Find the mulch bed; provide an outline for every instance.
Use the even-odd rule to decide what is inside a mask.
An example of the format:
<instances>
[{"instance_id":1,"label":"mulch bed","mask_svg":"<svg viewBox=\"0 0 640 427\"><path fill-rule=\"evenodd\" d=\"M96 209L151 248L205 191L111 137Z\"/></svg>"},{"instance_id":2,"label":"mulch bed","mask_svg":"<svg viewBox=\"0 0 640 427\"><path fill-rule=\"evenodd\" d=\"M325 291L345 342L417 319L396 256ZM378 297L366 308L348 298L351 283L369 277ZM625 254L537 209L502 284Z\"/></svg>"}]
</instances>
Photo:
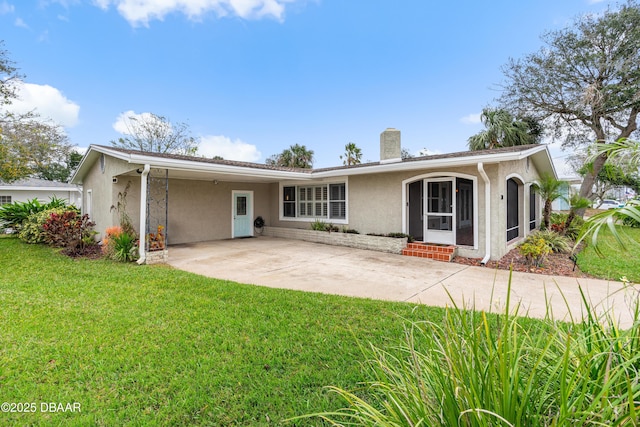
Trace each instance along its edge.
<instances>
[{"instance_id":1,"label":"mulch bed","mask_svg":"<svg viewBox=\"0 0 640 427\"><path fill-rule=\"evenodd\" d=\"M528 264L526 260L519 252L518 248L514 248L498 261L490 260L485 267L496 269L494 268L523 272L584 278L594 276L581 272L578 266L574 267L574 263L569 254L557 253L553 253L547 256L542 266L538 267ZM466 258L457 256L452 261L461 264L475 266L480 266L481 258ZM580 246L576 251L576 253L582 249Z\"/></svg>"}]
</instances>

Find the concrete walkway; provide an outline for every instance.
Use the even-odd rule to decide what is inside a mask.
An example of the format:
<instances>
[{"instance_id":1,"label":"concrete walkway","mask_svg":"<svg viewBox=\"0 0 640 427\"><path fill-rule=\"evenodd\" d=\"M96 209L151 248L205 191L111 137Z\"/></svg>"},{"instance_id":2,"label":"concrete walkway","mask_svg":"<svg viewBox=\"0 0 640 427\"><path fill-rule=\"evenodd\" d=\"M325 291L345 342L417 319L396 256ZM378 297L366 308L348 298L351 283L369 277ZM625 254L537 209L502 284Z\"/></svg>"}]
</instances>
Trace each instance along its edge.
<instances>
[{"instance_id":1,"label":"concrete walkway","mask_svg":"<svg viewBox=\"0 0 640 427\"><path fill-rule=\"evenodd\" d=\"M268 237L258 238L217 241L171 246L169 250L169 264L176 268L211 277L270 287L375 299L416 303L443 307L455 305L487 311L503 312L507 294L509 272L482 267L476 267L371 251ZM583 311L580 287L599 314L610 310L623 327L631 324L633 303L637 301L640 287L625 287L624 283L594 279L585 279L514 272L512 281L511 306L520 301L519 314L541 318L545 316L549 305L555 319L566 320L571 316L581 320Z\"/></svg>"}]
</instances>

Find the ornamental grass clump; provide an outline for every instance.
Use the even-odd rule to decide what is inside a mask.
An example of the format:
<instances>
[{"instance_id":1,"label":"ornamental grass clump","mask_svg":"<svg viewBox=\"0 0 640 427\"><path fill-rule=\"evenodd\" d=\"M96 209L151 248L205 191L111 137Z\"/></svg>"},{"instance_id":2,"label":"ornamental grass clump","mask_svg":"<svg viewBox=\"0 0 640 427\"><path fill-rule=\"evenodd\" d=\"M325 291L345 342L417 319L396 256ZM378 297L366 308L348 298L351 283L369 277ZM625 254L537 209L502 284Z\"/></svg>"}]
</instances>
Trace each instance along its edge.
<instances>
[{"instance_id":1,"label":"ornamental grass clump","mask_svg":"<svg viewBox=\"0 0 640 427\"><path fill-rule=\"evenodd\" d=\"M403 341L383 349L372 345L360 348L368 361L362 366L370 378L360 389L348 391L337 387L328 388L343 399L345 406L335 411L303 416L307 418L318 417L332 425L373 426L592 426L615 425L636 426L640 424L640 318L635 304L633 327L626 330L619 329L611 312L599 317L583 295L585 318L565 323L555 321L550 317L539 323L518 316L520 307L510 303L511 283L503 315L492 315L454 306L447 309L441 321L409 322Z\"/></svg>"}]
</instances>

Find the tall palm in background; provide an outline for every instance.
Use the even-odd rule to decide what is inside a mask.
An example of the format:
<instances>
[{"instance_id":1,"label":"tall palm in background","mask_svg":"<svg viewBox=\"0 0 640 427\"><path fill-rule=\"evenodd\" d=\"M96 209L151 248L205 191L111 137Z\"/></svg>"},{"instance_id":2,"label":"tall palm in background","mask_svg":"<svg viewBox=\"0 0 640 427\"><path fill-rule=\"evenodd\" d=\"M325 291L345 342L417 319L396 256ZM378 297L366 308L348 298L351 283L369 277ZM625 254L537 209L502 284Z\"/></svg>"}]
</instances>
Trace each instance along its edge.
<instances>
[{"instance_id":1,"label":"tall palm in background","mask_svg":"<svg viewBox=\"0 0 640 427\"><path fill-rule=\"evenodd\" d=\"M282 153L273 155L266 159L266 164L274 166L286 167L303 168L308 169L312 168L314 154L313 150L308 150L305 145L295 144L284 150Z\"/></svg>"},{"instance_id":2,"label":"tall palm in background","mask_svg":"<svg viewBox=\"0 0 640 427\"><path fill-rule=\"evenodd\" d=\"M361 149L353 142L350 142L345 145L345 153L339 157L343 160L343 164L347 166L356 165L361 163L362 153Z\"/></svg>"},{"instance_id":3,"label":"tall palm in background","mask_svg":"<svg viewBox=\"0 0 640 427\"><path fill-rule=\"evenodd\" d=\"M532 144L538 143L542 134L542 129L538 122L530 118L517 119L510 113L506 110L498 108L485 108L482 112L480 118L486 129L472 136L468 140L468 146L471 151Z\"/></svg>"}]
</instances>

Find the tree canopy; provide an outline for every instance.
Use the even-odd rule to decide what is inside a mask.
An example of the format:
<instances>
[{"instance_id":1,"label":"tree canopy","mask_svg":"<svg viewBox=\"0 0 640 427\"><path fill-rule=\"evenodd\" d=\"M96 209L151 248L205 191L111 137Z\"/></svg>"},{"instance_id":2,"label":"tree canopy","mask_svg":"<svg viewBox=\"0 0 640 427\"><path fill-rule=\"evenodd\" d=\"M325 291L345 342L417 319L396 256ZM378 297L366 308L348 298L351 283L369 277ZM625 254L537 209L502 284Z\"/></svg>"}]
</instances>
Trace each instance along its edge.
<instances>
[{"instance_id":1,"label":"tree canopy","mask_svg":"<svg viewBox=\"0 0 640 427\"><path fill-rule=\"evenodd\" d=\"M14 65L13 61L10 60L8 52L4 48L4 41L0 39L0 107L6 104L10 104L12 100L16 98L15 88L14 84L16 80L20 80L21 76L18 74L17 69Z\"/></svg>"},{"instance_id":2,"label":"tree canopy","mask_svg":"<svg viewBox=\"0 0 640 427\"><path fill-rule=\"evenodd\" d=\"M22 117L5 118L2 127L0 146L0 180L9 182L29 176L34 176L49 180L66 181L70 176L72 146L69 141L64 129L60 126L48 121L43 121L36 117Z\"/></svg>"},{"instance_id":3,"label":"tree canopy","mask_svg":"<svg viewBox=\"0 0 640 427\"><path fill-rule=\"evenodd\" d=\"M197 152L198 144L196 140L190 135L190 131L188 125L184 123L172 123L168 118L151 113L145 113L138 115L132 115L126 118L124 122L125 130L125 136L111 142L112 146L121 148L130 149L148 152L165 153L185 155L193 155Z\"/></svg>"},{"instance_id":4,"label":"tree canopy","mask_svg":"<svg viewBox=\"0 0 640 427\"><path fill-rule=\"evenodd\" d=\"M506 78L500 100L503 106L518 115L530 116L539 121L568 147L597 142L609 142L628 137L637 132L637 118L640 107L640 9L635 0L629 0L617 10L610 9L599 15L586 15L576 19L570 27L561 30L548 32L542 36L543 48L520 59L511 59L503 69ZM604 150L594 162L593 170L586 175L580 190L580 196L589 196L594 180L607 159Z\"/></svg>"},{"instance_id":5,"label":"tree canopy","mask_svg":"<svg viewBox=\"0 0 640 427\"><path fill-rule=\"evenodd\" d=\"M339 157L343 160L343 164L347 166L356 165L361 163L362 155L362 151L354 142L350 142L345 145L345 153Z\"/></svg>"},{"instance_id":6,"label":"tree canopy","mask_svg":"<svg viewBox=\"0 0 640 427\"><path fill-rule=\"evenodd\" d=\"M312 168L314 151L312 150L308 150L305 145L295 144L286 149L281 153L272 155L266 159L266 164L274 166L287 167L304 168L308 169Z\"/></svg>"},{"instance_id":7,"label":"tree canopy","mask_svg":"<svg viewBox=\"0 0 640 427\"><path fill-rule=\"evenodd\" d=\"M11 112L6 108L17 97L14 84L22 78L13 63L9 58L7 51L3 49L3 41L0 41L0 181L9 182L29 176L37 176L47 179L62 180L60 173L52 173L55 168L62 169L69 167L70 155L72 147L64 130L61 126L49 120L44 120L34 112L19 114Z\"/></svg>"},{"instance_id":8,"label":"tree canopy","mask_svg":"<svg viewBox=\"0 0 640 427\"><path fill-rule=\"evenodd\" d=\"M517 119L511 113L504 109L498 108L484 108L480 118L486 129L472 136L468 140L468 145L470 150L479 150L530 144L538 143L542 133L540 125L536 120L531 118L523 119Z\"/></svg>"}]
</instances>

